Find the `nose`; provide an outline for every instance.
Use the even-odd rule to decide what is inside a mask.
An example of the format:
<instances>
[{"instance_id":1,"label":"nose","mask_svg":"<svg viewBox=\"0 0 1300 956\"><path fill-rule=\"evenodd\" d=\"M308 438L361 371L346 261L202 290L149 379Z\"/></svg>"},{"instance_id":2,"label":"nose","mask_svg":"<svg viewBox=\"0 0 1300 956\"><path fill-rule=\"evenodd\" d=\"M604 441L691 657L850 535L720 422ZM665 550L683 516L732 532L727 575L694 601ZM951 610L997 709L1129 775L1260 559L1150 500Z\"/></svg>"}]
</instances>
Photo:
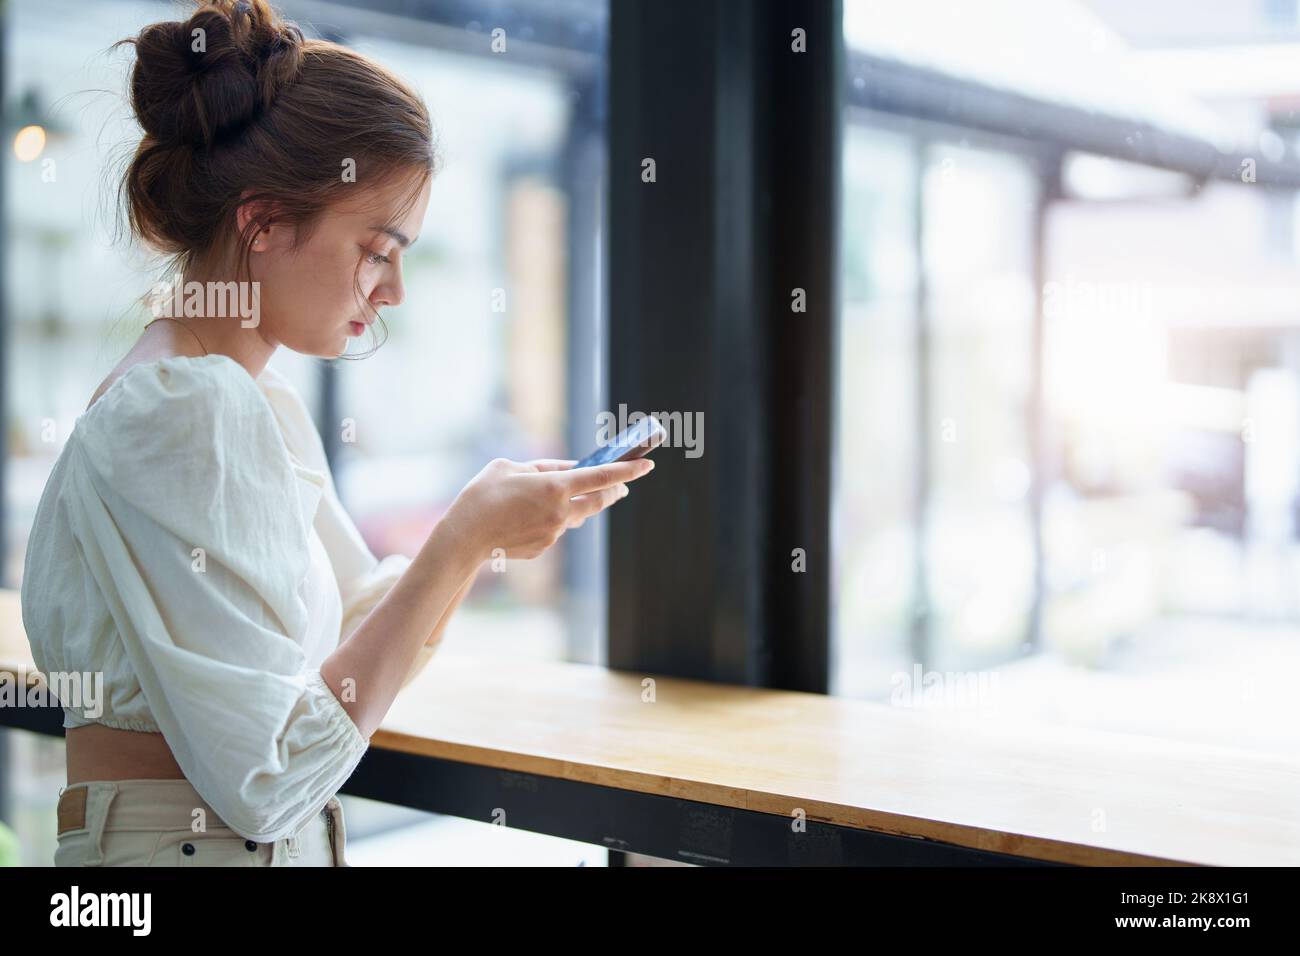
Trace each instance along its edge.
<instances>
[{"instance_id":1,"label":"nose","mask_svg":"<svg viewBox=\"0 0 1300 956\"><path fill-rule=\"evenodd\" d=\"M379 283L372 292L371 299L373 305L377 306L382 305L395 306L400 305L404 300L405 296L404 283L399 271L392 279L387 279Z\"/></svg>"}]
</instances>

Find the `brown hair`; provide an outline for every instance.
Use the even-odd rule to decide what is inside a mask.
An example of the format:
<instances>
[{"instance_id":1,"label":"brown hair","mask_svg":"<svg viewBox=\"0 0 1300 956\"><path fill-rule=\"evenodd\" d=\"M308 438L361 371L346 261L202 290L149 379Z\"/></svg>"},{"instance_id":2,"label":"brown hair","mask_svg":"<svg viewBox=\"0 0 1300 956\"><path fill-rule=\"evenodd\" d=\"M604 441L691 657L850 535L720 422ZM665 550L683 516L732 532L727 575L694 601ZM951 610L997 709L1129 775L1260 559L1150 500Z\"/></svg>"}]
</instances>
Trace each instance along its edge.
<instances>
[{"instance_id":1,"label":"brown hair","mask_svg":"<svg viewBox=\"0 0 1300 956\"><path fill-rule=\"evenodd\" d=\"M143 133L119 189L132 235L170 258L169 270L182 277L192 269L227 266L236 260L238 277L249 275L249 248L262 223L253 221L237 236L236 210L243 202L267 202L272 221L294 227L294 246L301 245L328 206L350 197L359 183L379 187L412 177L412 190L399 215L407 211L440 164L428 111L418 94L379 64L337 43L305 38L297 25L282 20L265 0L207 0L185 21L158 22L116 45L133 44L136 58L130 79L130 102Z\"/></svg>"}]
</instances>

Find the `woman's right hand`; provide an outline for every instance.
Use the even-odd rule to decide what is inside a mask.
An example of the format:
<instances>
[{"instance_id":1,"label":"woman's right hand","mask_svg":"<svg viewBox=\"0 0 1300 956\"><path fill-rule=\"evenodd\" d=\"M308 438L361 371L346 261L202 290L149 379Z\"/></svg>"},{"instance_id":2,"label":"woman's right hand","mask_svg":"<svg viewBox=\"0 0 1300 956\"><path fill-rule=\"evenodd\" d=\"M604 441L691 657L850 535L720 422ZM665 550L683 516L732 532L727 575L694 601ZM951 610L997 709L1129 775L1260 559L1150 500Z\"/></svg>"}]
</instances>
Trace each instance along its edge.
<instances>
[{"instance_id":1,"label":"woman's right hand","mask_svg":"<svg viewBox=\"0 0 1300 956\"><path fill-rule=\"evenodd\" d=\"M655 464L647 458L574 469L575 460L541 459L523 463L501 458L490 461L460 492L446 515L461 531L481 561L502 554L508 558L535 558L554 544L566 529L579 527L585 520L626 495L628 483L650 472Z\"/></svg>"}]
</instances>

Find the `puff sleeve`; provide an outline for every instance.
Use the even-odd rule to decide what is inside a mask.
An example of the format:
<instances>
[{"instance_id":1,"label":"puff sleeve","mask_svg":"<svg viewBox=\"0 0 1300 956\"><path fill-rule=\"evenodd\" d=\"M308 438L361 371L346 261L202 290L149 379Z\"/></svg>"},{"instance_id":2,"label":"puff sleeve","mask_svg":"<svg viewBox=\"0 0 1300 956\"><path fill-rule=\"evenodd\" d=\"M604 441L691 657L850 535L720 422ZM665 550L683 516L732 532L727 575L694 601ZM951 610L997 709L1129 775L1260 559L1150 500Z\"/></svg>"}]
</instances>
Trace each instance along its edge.
<instances>
[{"instance_id":1,"label":"puff sleeve","mask_svg":"<svg viewBox=\"0 0 1300 956\"><path fill-rule=\"evenodd\" d=\"M292 460L269 406L248 371L226 356L167 359L130 368L78 421L70 462L70 494L65 498L74 535L92 582L102 596L154 718L188 780L231 828L247 839L265 843L287 836L309 821L352 774L369 744L318 671L305 668L304 639L311 622L300 588L310 568L309 531L324 488L320 475Z\"/></svg>"},{"instance_id":2,"label":"puff sleeve","mask_svg":"<svg viewBox=\"0 0 1300 956\"><path fill-rule=\"evenodd\" d=\"M338 497L319 434L300 395L283 377L268 367L263 373L262 383L290 448L301 460L324 476L324 485L315 526L334 568L342 606L340 642L346 641L413 563L411 558L399 552L376 559ZM436 646L426 644L420 651L408 675L407 682L424 667Z\"/></svg>"}]
</instances>

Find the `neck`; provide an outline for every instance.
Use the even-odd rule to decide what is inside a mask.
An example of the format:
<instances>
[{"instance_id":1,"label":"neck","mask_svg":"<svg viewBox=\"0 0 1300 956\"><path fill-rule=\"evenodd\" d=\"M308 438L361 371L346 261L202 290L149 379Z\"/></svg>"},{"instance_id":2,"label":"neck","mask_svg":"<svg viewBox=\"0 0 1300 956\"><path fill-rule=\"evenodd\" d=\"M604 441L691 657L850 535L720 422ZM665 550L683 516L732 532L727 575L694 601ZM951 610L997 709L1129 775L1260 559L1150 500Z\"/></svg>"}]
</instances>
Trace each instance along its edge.
<instances>
[{"instance_id":1,"label":"neck","mask_svg":"<svg viewBox=\"0 0 1300 956\"><path fill-rule=\"evenodd\" d=\"M260 289L256 283L204 278L192 273L169 289L155 312L157 316L177 320L172 322L159 322L159 326L174 326L179 322L190 331L175 330L190 343L181 347L194 350L194 354L224 354L240 364L255 378L262 372L277 347L266 335L260 305Z\"/></svg>"}]
</instances>

